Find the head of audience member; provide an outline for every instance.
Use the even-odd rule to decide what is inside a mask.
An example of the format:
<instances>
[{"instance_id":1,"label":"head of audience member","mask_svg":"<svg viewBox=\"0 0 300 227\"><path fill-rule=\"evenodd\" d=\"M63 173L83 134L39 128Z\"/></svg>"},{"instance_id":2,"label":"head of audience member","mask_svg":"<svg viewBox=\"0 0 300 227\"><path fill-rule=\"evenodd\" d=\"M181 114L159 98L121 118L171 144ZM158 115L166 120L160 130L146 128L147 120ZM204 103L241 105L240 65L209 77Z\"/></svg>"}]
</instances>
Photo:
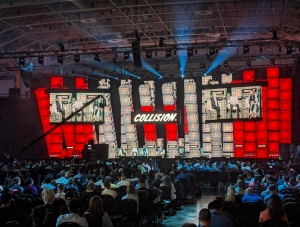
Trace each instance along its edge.
<instances>
[{"instance_id":1,"label":"head of audience member","mask_svg":"<svg viewBox=\"0 0 300 227\"><path fill-rule=\"evenodd\" d=\"M290 177L289 176L285 176L284 178L284 182L287 184L291 183L290 182Z\"/></svg>"},{"instance_id":2,"label":"head of audience member","mask_svg":"<svg viewBox=\"0 0 300 227\"><path fill-rule=\"evenodd\" d=\"M298 175L297 175L296 179L297 183L300 183L300 174Z\"/></svg>"},{"instance_id":3,"label":"head of audience member","mask_svg":"<svg viewBox=\"0 0 300 227\"><path fill-rule=\"evenodd\" d=\"M121 180L124 181L126 180L126 175L127 174L123 173L121 175Z\"/></svg>"},{"instance_id":4,"label":"head of audience member","mask_svg":"<svg viewBox=\"0 0 300 227\"><path fill-rule=\"evenodd\" d=\"M135 194L135 189L134 185L131 184L127 186L126 191L127 194Z\"/></svg>"},{"instance_id":5,"label":"head of audience member","mask_svg":"<svg viewBox=\"0 0 300 227\"><path fill-rule=\"evenodd\" d=\"M61 183L61 184L58 185L58 192L61 193L64 191L65 187L65 185Z\"/></svg>"},{"instance_id":6,"label":"head of audience member","mask_svg":"<svg viewBox=\"0 0 300 227\"><path fill-rule=\"evenodd\" d=\"M107 189L111 189L111 182L107 180L105 180L104 185L105 188Z\"/></svg>"},{"instance_id":7,"label":"head of audience member","mask_svg":"<svg viewBox=\"0 0 300 227\"><path fill-rule=\"evenodd\" d=\"M199 216L198 218L200 225L204 227L205 226L210 226L211 220L211 211L210 213L209 209L203 209L199 212Z\"/></svg>"},{"instance_id":8,"label":"head of audience member","mask_svg":"<svg viewBox=\"0 0 300 227\"><path fill-rule=\"evenodd\" d=\"M166 175L163 181L164 185L169 187L172 188L172 185L170 176L167 175L167 177Z\"/></svg>"},{"instance_id":9,"label":"head of audience member","mask_svg":"<svg viewBox=\"0 0 300 227\"><path fill-rule=\"evenodd\" d=\"M92 214L98 214L103 212L103 206L102 199L98 196L94 196L90 199L89 203L89 207L87 212L90 212Z\"/></svg>"},{"instance_id":10,"label":"head of audience member","mask_svg":"<svg viewBox=\"0 0 300 227\"><path fill-rule=\"evenodd\" d=\"M284 205L282 201L278 195L272 195L269 199L267 204L267 208L269 213L270 218L276 218L280 219L285 213L284 209Z\"/></svg>"},{"instance_id":11,"label":"head of audience member","mask_svg":"<svg viewBox=\"0 0 300 227\"><path fill-rule=\"evenodd\" d=\"M65 194L65 199L67 204L69 204L70 201L75 198L75 194L74 191L70 190L72 191L67 191Z\"/></svg>"},{"instance_id":12,"label":"head of audience member","mask_svg":"<svg viewBox=\"0 0 300 227\"><path fill-rule=\"evenodd\" d=\"M92 181L93 175L92 174L88 174L86 180L88 181Z\"/></svg>"},{"instance_id":13,"label":"head of audience member","mask_svg":"<svg viewBox=\"0 0 300 227\"><path fill-rule=\"evenodd\" d=\"M70 177L68 180L68 183L71 185L75 183L74 178Z\"/></svg>"},{"instance_id":14,"label":"head of audience member","mask_svg":"<svg viewBox=\"0 0 300 227\"><path fill-rule=\"evenodd\" d=\"M31 177L28 177L25 182L25 184L26 186L31 185L32 185L34 181L33 180Z\"/></svg>"},{"instance_id":15,"label":"head of audience member","mask_svg":"<svg viewBox=\"0 0 300 227\"><path fill-rule=\"evenodd\" d=\"M87 184L87 191L94 191L95 189L95 183L91 181Z\"/></svg>"},{"instance_id":16,"label":"head of audience member","mask_svg":"<svg viewBox=\"0 0 300 227\"><path fill-rule=\"evenodd\" d=\"M227 202L231 201L235 201L236 199L235 193L235 189L233 185L232 185L230 186L229 186L227 190L227 194L225 196L225 201Z\"/></svg>"},{"instance_id":17,"label":"head of audience member","mask_svg":"<svg viewBox=\"0 0 300 227\"><path fill-rule=\"evenodd\" d=\"M21 184L21 180L20 177L17 177L13 178L13 184L16 185L20 185Z\"/></svg>"},{"instance_id":18,"label":"head of audience member","mask_svg":"<svg viewBox=\"0 0 300 227\"><path fill-rule=\"evenodd\" d=\"M147 179L146 182L147 189L148 188L152 188L153 186L152 180L151 179Z\"/></svg>"},{"instance_id":19,"label":"head of audience member","mask_svg":"<svg viewBox=\"0 0 300 227\"><path fill-rule=\"evenodd\" d=\"M11 198L12 198L10 194L9 193L5 193L1 195L1 199L2 207L9 207L11 203Z\"/></svg>"},{"instance_id":20,"label":"head of audience member","mask_svg":"<svg viewBox=\"0 0 300 227\"><path fill-rule=\"evenodd\" d=\"M46 190L43 190L42 194L42 198L44 202L44 204L47 204L52 205L55 199L55 194L53 190L49 189L44 189Z\"/></svg>"},{"instance_id":21,"label":"head of audience member","mask_svg":"<svg viewBox=\"0 0 300 227\"><path fill-rule=\"evenodd\" d=\"M139 185L140 188L145 188L146 186L146 179L145 178L141 176L139 179L139 183L138 181Z\"/></svg>"},{"instance_id":22,"label":"head of audience member","mask_svg":"<svg viewBox=\"0 0 300 227\"><path fill-rule=\"evenodd\" d=\"M5 181L5 186L10 187L11 187L12 183L12 180L10 178L6 178Z\"/></svg>"},{"instance_id":23,"label":"head of audience member","mask_svg":"<svg viewBox=\"0 0 300 227\"><path fill-rule=\"evenodd\" d=\"M72 199L69 204L68 208L70 212L71 213L78 214L79 211L81 207L81 200L79 199Z\"/></svg>"},{"instance_id":24,"label":"head of audience member","mask_svg":"<svg viewBox=\"0 0 300 227\"><path fill-rule=\"evenodd\" d=\"M215 211L220 212L221 210L221 204L219 203L215 200L215 201L210 202L208 205L208 209L211 211Z\"/></svg>"},{"instance_id":25,"label":"head of audience member","mask_svg":"<svg viewBox=\"0 0 300 227\"><path fill-rule=\"evenodd\" d=\"M52 179L48 177L46 177L45 180L45 184L51 184Z\"/></svg>"},{"instance_id":26,"label":"head of audience member","mask_svg":"<svg viewBox=\"0 0 300 227\"><path fill-rule=\"evenodd\" d=\"M57 179L61 178L62 177L60 173L57 174Z\"/></svg>"},{"instance_id":27,"label":"head of audience member","mask_svg":"<svg viewBox=\"0 0 300 227\"><path fill-rule=\"evenodd\" d=\"M170 171L169 175L171 178L172 179L170 180L175 179L175 172L174 171Z\"/></svg>"},{"instance_id":28,"label":"head of audience member","mask_svg":"<svg viewBox=\"0 0 300 227\"><path fill-rule=\"evenodd\" d=\"M160 180L162 176L161 175L160 173L156 173L155 175L155 179Z\"/></svg>"},{"instance_id":29,"label":"head of audience member","mask_svg":"<svg viewBox=\"0 0 300 227\"><path fill-rule=\"evenodd\" d=\"M272 195L273 194L277 192L277 188L276 185L272 184L270 185L269 186L269 191Z\"/></svg>"},{"instance_id":30,"label":"head of audience member","mask_svg":"<svg viewBox=\"0 0 300 227\"><path fill-rule=\"evenodd\" d=\"M254 190L253 189L249 187L249 189L248 187L245 191L245 194L254 194Z\"/></svg>"},{"instance_id":31,"label":"head of audience member","mask_svg":"<svg viewBox=\"0 0 300 227\"><path fill-rule=\"evenodd\" d=\"M182 227L197 227L197 225L193 223L186 223L181 226Z\"/></svg>"},{"instance_id":32,"label":"head of audience member","mask_svg":"<svg viewBox=\"0 0 300 227\"><path fill-rule=\"evenodd\" d=\"M238 180L237 185L238 188L243 188L244 186L244 181L240 180Z\"/></svg>"},{"instance_id":33,"label":"head of audience member","mask_svg":"<svg viewBox=\"0 0 300 227\"><path fill-rule=\"evenodd\" d=\"M45 207L46 206L40 205L42 206L38 206L34 208L33 207L32 213L32 217L35 225L38 226L42 225L46 222L47 218L47 211Z\"/></svg>"}]
</instances>

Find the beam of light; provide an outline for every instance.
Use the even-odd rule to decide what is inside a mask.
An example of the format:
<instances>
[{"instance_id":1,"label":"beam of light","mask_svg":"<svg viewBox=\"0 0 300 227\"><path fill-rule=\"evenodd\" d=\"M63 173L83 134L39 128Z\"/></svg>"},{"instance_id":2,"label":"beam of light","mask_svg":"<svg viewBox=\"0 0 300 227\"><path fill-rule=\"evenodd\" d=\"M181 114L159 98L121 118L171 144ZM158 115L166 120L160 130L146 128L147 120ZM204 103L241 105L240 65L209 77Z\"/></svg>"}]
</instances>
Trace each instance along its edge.
<instances>
[{"instance_id":1,"label":"beam of light","mask_svg":"<svg viewBox=\"0 0 300 227\"><path fill-rule=\"evenodd\" d=\"M105 68L112 71L118 72L118 73L134 77L138 79L140 79L140 77L133 74L129 72L124 69L121 68L114 64L108 62L104 60L103 60L99 63L96 64L100 66L100 67Z\"/></svg>"},{"instance_id":2,"label":"beam of light","mask_svg":"<svg viewBox=\"0 0 300 227\"><path fill-rule=\"evenodd\" d=\"M187 49L182 49L184 50L179 50L177 54L180 66L181 77L184 77L185 70L188 58L187 53ZM188 29L183 31L176 28L175 32L176 33L174 34L179 36L176 36L177 44L185 43L187 41L185 40L190 40L191 36L186 33L189 33ZM182 26L179 22L178 24L178 27ZM182 33L182 32L184 32L183 36Z\"/></svg>"},{"instance_id":3,"label":"beam of light","mask_svg":"<svg viewBox=\"0 0 300 227\"><path fill-rule=\"evenodd\" d=\"M160 80L162 77L157 71L156 71L143 59L142 58L142 63L144 68L149 71L158 76Z\"/></svg>"},{"instance_id":4,"label":"beam of light","mask_svg":"<svg viewBox=\"0 0 300 227\"><path fill-rule=\"evenodd\" d=\"M187 54L187 50L179 50L178 59L179 57L180 68L182 77L184 77L184 74L187 62L188 57Z\"/></svg>"}]
</instances>

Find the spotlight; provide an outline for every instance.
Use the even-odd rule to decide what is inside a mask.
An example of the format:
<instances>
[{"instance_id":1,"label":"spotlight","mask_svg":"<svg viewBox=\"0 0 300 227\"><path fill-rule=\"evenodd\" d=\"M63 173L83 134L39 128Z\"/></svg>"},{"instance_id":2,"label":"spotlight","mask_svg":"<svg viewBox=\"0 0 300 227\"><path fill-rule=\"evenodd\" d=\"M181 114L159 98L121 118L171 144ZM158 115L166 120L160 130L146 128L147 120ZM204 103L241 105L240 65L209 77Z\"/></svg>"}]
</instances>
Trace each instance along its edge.
<instances>
[{"instance_id":1,"label":"spotlight","mask_svg":"<svg viewBox=\"0 0 300 227\"><path fill-rule=\"evenodd\" d=\"M228 67L228 62L227 61L223 63L225 64L223 65L225 69L226 68Z\"/></svg>"},{"instance_id":2,"label":"spotlight","mask_svg":"<svg viewBox=\"0 0 300 227\"><path fill-rule=\"evenodd\" d=\"M64 52L65 48L63 44L61 43L59 43L58 46L60 47L60 51Z\"/></svg>"},{"instance_id":3,"label":"spotlight","mask_svg":"<svg viewBox=\"0 0 300 227\"><path fill-rule=\"evenodd\" d=\"M166 51L166 57L168 60L171 56L171 49L167 50Z\"/></svg>"},{"instance_id":4,"label":"spotlight","mask_svg":"<svg viewBox=\"0 0 300 227\"><path fill-rule=\"evenodd\" d=\"M129 57L129 52L124 52L124 60L127 61L129 60L130 56Z\"/></svg>"},{"instance_id":5,"label":"spotlight","mask_svg":"<svg viewBox=\"0 0 300 227\"><path fill-rule=\"evenodd\" d=\"M205 69L206 68L206 64L204 63L200 63L200 69Z\"/></svg>"},{"instance_id":6,"label":"spotlight","mask_svg":"<svg viewBox=\"0 0 300 227\"><path fill-rule=\"evenodd\" d=\"M146 57L149 61L152 57L152 51L146 51Z\"/></svg>"},{"instance_id":7,"label":"spotlight","mask_svg":"<svg viewBox=\"0 0 300 227\"><path fill-rule=\"evenodd\" d=\"M205 76L208 74L204 73L204 77Z\"/></svg>"},{"instance_id":8,"label":"spotlight","mask_svg":"<svg viewBox=\"0 0 300 227\"><path fill-rule=\"evenodd\" d=\"M181 77L184 78L184 74L182 74Z\"/></svg>"},{"instance_id":9,"label":"spotlight","mask_svg":"<svg viewBox=\"0 0 300 227\"><path fill-rule=\"evenodd\" d=\"M159 71L160 68L158 64L155 66L155 70L158 71Z\"/></svg>"},{"instance_id":10,"label":"spotlight","mask_svg":"<svg viewBox=\"0 0 300 227\"><path fill-rule=\"evenodd\" d=\"M251 67L251 63L252 65L251 61L247 61L247 66L250 67Z\"/></svg>"},{"instance_id":11,"label":"spotlight","mask_svg":"<svg viewBox=\"0 0 300 227\"><path fill-rule=\"evenodd\" d=\"M61 64L63 64L63 56L62 55L58 55L57 58L57 62Z\"/></svg>"},{"instance_id":12,"label":"spotlight","mask_svg":"<svg viewBox=\"0 0 300 227\"><path fill-rule=\"evenodd\" d=\"M293 48L291 46L287 46L287 50L286 54L289 55L293 54Z\"/></svg>"},{"instance_id":13,"label":"spotlight","mask_svg":"<svg viewBox=\"0 0 300 227\"><path fill-rule=\"evenodd\" d=\"M94 59L95 61L100 62L101 62L99 54L95 54Z\"/></svg>"},{"instance_id":14,"label":"spotlight","mask_svg":"<svg viewBox=\"0 0 300 227\"><path fill-rule=\"evenodd\" d=\"M273 30L272 33L272 40L277 40L278 39L277 34L277 30Z\"/></svg>"},{"instance_id":15,"label":"spotlight","mask_svg":"<svg viewBox=\"0 0 300 227\"><path fill-rule=\"evenodd\" d=\"M38 63L42 65L44 64L44 57L43 56L39 56L38 59Z\"/></svg>"},{"instance_id":16,"label":"spotlight","mask_svg":"<svg viewBox=\"0 0 300 227\"><path fill-rule=\"evenodd\" d=\"M248 54L250 50L249 47L250 46L244 46L243 49L243 53L244 55Z\"/></svg>"},{"instance_id":17,"label":"spotlight","mask_svg":"<svg viewBox=\"0 0 300 227\"><path fill-rule=\"evenodd\" d=\"M79 54L75 54L74 57L74 61L77 63L81 62L80 61L80 55Z\"/></svg>"},{"instance_id":18,"label":"spotlight","mask_svg":"<svg viewBox=\"0 0 300 227\"><path fill-rule=\"evenodd\" d=\"M209 57L213 57L216 53L216 49L214 48L210 48L209 51Z\"/></svg>"},{"instance_id":19,"label":"spotlight","mask_svg":"<svg viewBox=\"0 0 300 227\"><path fill-rule=\"evenodd\" d=\"M20 56L19 59L19 64L24 66L25 62L25 57L24 56Z\"/></svg>"},{"instance_id":20,"label":"spotlight","mask_svg":"<svg viewBox=\"0 0 300 227\"><path fill-rule=\"evenodd\" d=\"M165 45L164 42L164 38L162 38L164 37L160 38L159 43L159 47L163 47Z\"/></svg>"},{"instance_id":21,"label":"spotlight","mask_svg":"<svg viewBox=\"0 0 300 227\"><path fill-rule=\"evenodd\" d=\"M187 50L187 54L190 59L193 55L193 49L192 48L188 48Z\"/></svg>"}]
</instances>

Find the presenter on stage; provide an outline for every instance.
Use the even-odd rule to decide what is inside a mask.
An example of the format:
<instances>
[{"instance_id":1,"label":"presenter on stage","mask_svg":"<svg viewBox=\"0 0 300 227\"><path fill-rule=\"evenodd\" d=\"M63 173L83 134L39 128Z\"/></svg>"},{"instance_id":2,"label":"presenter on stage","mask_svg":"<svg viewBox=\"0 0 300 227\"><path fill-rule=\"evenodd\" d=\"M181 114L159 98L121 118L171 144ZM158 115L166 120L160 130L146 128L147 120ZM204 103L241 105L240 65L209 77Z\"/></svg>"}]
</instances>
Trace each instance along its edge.
<instances>
[{"instance_id":1,"label":"presenter on stage","mask_svg":"<svg viewBox=\"0 0 300 227\"><path fill-rule=\"evenodd\" d=\"M121 154L122 156L126 156L126 148L124 146L121 150Z\"/></svg>"},{"instance_id":2,"label":"presenter on stage","mask_svg":"<svg viewBox=\"0 0 300 227\"><path fill-rule=\"evenodd\" d=\"M223 101L221 100L225 99L225 95L223 98L217 98L217 97L216 93L213 93L213 98L211 98L211 106L213 110L214 108L217 112L217 117L220 118L221 118L220 112L220 108L219 101Z\"/></svg>"},{"instance_id":3,"label":"presenter on stage","mask_svg":"<svg viewBox=\"0 0 300 227\"><path fill-rule=\"evenodd\" d=\"M144 144L143 149L143 156L149 157L148 156L148 150L146 146Z\"/></svg>"},{"instance_id":4,"label":"presenter on stage","mask_svg":"<svg viewBox=\"0 0 300 227\"><path fill-rule=\"evenodd\" d=\"M252 115L252 117L256 117L256 116L258 109L258 102L257 95L254 94L254 90L252 88L250 91L249 99L248 97L249 107L249 119Z\"/></svg>"},{"instance_id":5,"label":"presenter on stage","mask_svg":"<svg viewBox=\"0 0 300 227\"><path fill-rule=\"evenodd\" d=\"M76 111L82 107L83 105L82 101L81 101L80 97L77 97L77 99L74 103L74 105L75 111ZM81 116L83 117L84 113L83 114L83 109L81 112ZM80 112L79 114L76 116L80 116Z\"/></svg>"},{"instance_id":6,"label":"presenter on stage","mask_svg":"<svg viewBox=\"0 0 300 227\"><path fill-rule=\"evenodd\" d=\"M57 112L60 112L62 115L62 120L66 119L65 118L65 110L66 112L64 105L67 104L71 103L71 101L62 101L62 98L60 97L58 97L58 101L56 101Z\"/></svg>"},{"instance_id":7,"label":"presenter on stage","mask_svg":"<svg viewBox=\"0 0 300 227\"><path fill-rule=\"evenodd\" d=\"M231 112L231 119L232 117L233 107L236 106L237 108L237 115L239 119L240 107L238 101L238 99L234 91L232 91L232 95L230 96L229 101Z\"/></svg>"},{"instance_id":8,"label":"presenter on stage","mask_svg":"<svg viewBox=\"0 0 300 227\"><path fill-rule=\"evenodd\" d=\"M133 157L138 155L137 154L138 151L135 145L132 150L132 157L135 158Z\"/></svg>"},{"instance_id":9,"label":"presenter on stage","mask_svg":"<svg viewBox=\"0 0 300 227\"><path fill-rule=\"evenodd\" d=\"M100 107L100 103L99 99L96 99L93 103L93 111L92 120L95 121L99 121L100 119L101 111Z\"/></svg>"},{"instance_id":10,"label":"presenter on stage","mask_svg":"<svg viewBox=\"0 0 300 227\"><path fill-rule=\"evenodd\" d=\"M163 146L161 144L160 147L158 149L157 155L160 156L163 152Z\"/></svg>"}]
</instances>

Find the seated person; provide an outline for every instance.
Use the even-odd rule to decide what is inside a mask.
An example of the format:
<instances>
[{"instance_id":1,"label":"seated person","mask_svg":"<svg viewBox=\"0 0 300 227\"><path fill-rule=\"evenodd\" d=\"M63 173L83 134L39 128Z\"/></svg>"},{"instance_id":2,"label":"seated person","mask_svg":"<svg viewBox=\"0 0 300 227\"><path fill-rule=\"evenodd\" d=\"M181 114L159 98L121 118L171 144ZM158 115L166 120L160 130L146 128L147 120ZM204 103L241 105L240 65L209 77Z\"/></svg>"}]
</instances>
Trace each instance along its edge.
<instances>
[{"instance_id":1,"label":"seated person","mask_svg":"<svg viewBox=\"0 0 300 227\"><path fill-rule=\"evenodd\" d=\"M57 174L57 178L59 179L56 179L56 183L59 184L61 183L65 185L69 182L68 181L64 176L65 176L65 171L60 172L62 173Z\"/></svg>"},{"instance_id":2,"label":"seated person","mask_svg":"<svg viewBox=\"0 0 300 227\"><path fill-rule=\"evenodd\" d=\"M163 183L159 186L161 187L162 186L167 186L171 188L171 199L174 200L176 199L176 194L175 196L176 190L174 186L171 182L171 180L170 176L165 176Z\"/></svg>"},{"instance_id":3,"label":"seated person","mask_svg":"<svg viewBox=\"0 0 300 227\"><path fill-rule=\"evenodd\" d=\"M52 189L52 190L56 188L56 187L51 184L52 179L50 177L46 177L45 179L45 183L41 186L41 189Z\"/></svg>"},{"instance_id":4,"label":"seated person","mask_svg":"<svg viewBox=\"0 0 300 227\"><path fill-rule=\"evenodd\" d=\"M53 203L55 199L55 194L53 190L49 189L44 189L42 193L42 198L44 202L45 205L44 206L46 210L47 214L47 218L46 223L47 226L55 226L56 220L58 216L58 211L54 208Z\"/></svg>"},{"instance_id":5,"label":"seated person","mask_svg":"<svg viewBox=\"0 0 300 227\"><path fill-rule=\"evenodd\" d=\"M266 203L266 199L267 200L273 195L278 195L279 197L282 201L283 203L284 201L284 196L278 193L276 189L278 189L275 187L277 186L273 184L269 186L269 194L267 195L265 195L264 199L264 203Z\"/></svg>"},{"instance_id":6,"label":"seated person","mask_svg":"<svg viewBox=\"0 0 300 227\"><path fill-rule=\"evenodd\" d=\"M14 221L15 215L14 217L15 212L10 208L11 202L11 195L7 193L1 195L1 199L2 205L0 209L0 225L3 226L8 222L10 221Z\"/></svg>"},{"instance_id":7,"label":"seated person","mask_svg":"<svg viewBox=\"0 0 300 227\"><path fill-rule=\"evenodd\" d=\"M47 217L47 212L45 207L43 206L38 206L34 208L33 209L32 213L33 223L33 227L43 227L47 225L45 225Z\"/></svg>"},{"instance_id":8,"label":"seated person","mask_svg":"<svg viewBox=\"0 0 300 227\"><path fill-rule=\"evenodd\" d=\"M38 193L37 190L38 189L34 186L33 185L34 182L32 178L30 178L30 177L26 179L25 184L26 186L24 188L24 193L31 191L32 191L36 194Z\"/></svg>"},{"instance_id":9,"label":"seated person","mask_svg":"<svg viewBox=\"0 0 300 227\"><path fill-rule=\"evenodd\" d=\"M59 198L65 200L65 192L64 194L65 185L62 183L58 185L58 192L55 196L55 198Z\"/></svg>"},{"instance_id":10,"label":"seated person","mask_svg":"<svg viewBox=\"0 0 300 227\"><path fill-rule=\"evenodd\" d=\"M256 114L258 111L258 102L257 95L254 94L254 90L252 88L250 91L250 94L248 98L249 106L249 114L250 112L249 116L253 116L252 115L256 116Z\"/></svg>"},{"instance_id":11,"label":"seated person","mask_svg":"<svg viewBox=\"0 0 300 227\"><path fill-rule=\"evenodd\" d=\"M154 187L159 188L160 184L164 183L163 182L161 179L162 177L160 173L156 173L155 176L155 178L152 182L153 186L156 186Z\"/></svg>"},{"instance_id":12,"label":"seated person","mask_svg":"<svg viewBox=\"0 0 300 227\"><path fill-rule=\"evenodd\" d=\"M132 156L134 159L134 156L137 156L138 151L135 145L132 150Z\"/></svg>"},{"instance_id":13,"label":"seated person","mask_svg":"<svg viewBox=\"0 0 300 227\"><path fill-rule=\"evenodd\" d=\"M80 217L78 214L82 205L80 200L78 199L73 199L70 201L69 208L70 213L68 214L62 215L58 217L56 224L56 226L58 226L63 223L67 222L71 222L76 223L82 227L88 227L88 223L86 219L84 217Z\"/></svg>"},{"instance_id":14,"label":"seated person","mask_svg":"<svg viewBox=\"0 0 300 227\"><path fill-rule=\"evenodd\" d=\"M66 190L72 190L79 191L78 186L75 184L74 179L75 178L70 177L68 180L68 184L66 186Z\"/></svg>"},{"instance_id":15,"label":"seated person","mask_svg":"<svg viewBox=\"0 0 300 227\"><path fill-rule=\"evenodd\" d=\"M243 204L244 203L249 202L262 203L262 201L263 201L261 197L255 194L254 193L253 189L251 188L247 188L245 191L245 195L242 199Z\"/></svg>"},{"instance_id":16,"label":"seated person","mask_svg":"<svg viewBox=\"0 0 300 227\"><path fill-rule=\"evenodd\" d=\"M220 108L219 101L223 100L224 98L225 100L225 96L222 98L217 98L217 96L215 92L214 91L213 96L211 99L211 108L216 110L217 112L217 117L219 118L221 117L220 112Z\"/></svg>"},{"instance_id":17,"label":"seated person","mask_svg":"<svg viewBox=\"0 0 300 227\"><path fill-rule=\"evenodd\" d=\"M135 188L131 183L128 187L127 185L126 193L127 193L126 195L122 197L122 200L127 199L131 199L136 201L137 205L137 213L139 212L138 207L139 209L139 198L135 193Z\"/></svg>"},{"instance_id":18,"label":"seated person","mask_svg":"<svg viewBox=\"0 0 300 227\"><path fill-rule=\"evenodd\" d=\"M286 214L284 210L284 206L282 201L278 195L271 195L271 196L268 201L266 210L261 212L260 214L259 221L261 223L265 222L266 220L273 219L281 219L287 222L288 225L288 219Z\"/></svg>"},{"instance_id":19,"label":"seated person","mask_svg":"<svg viewBox=\"0 0 300 227\"><path fill-rule=\"evenodd\" d=\"M202 209L200 210L198 219L199 221L199 225L197 226L205 227L209 227L211 223L212 219L211 213L209 209L203 208L205 209Z\"/></svg>"},{"instance_id":20,"label":"seated person","mask_svg":"<svg viewBox=\"0 0 300 227\"><path fill-rule=\"evenodd\" d=\"M237 95L236 97L234 90L233 92L232 90L232 96L230 96L229 101L231 112L231 116L232 118L233 108L235 105L237 108L237 115L239 119L240 107L238 101Z\"/></svg>"},{"instance_id":21,"label":"seated person","mask_svg":"<svg viewBox=\"0 0 300 227\"><path fill-rule=\"evenodd\" d=\"M104 187L106 188L103 192L102 190L102 195L109 195L113 197L115 199L117 196L117 192L111 189L111 185L110 181L106 180L104 183Z\"/></svg>"},{"instance_id":22,"label":"seated person","mask_svg":"<svg viewBox=\"0 0 300 227\"><path fill-rule=\"evenodd\" d=\"M128 187L131 183L127 180L126 179L126 175L127 174L123 173L121 175L121 181L118 182L117 185L118 188L122 186L124 186Z\"/></svg>"},{"instance_id":23,"label":"seated person","mask_svg":"<svg viewBox=\"0 0 300 227\"><path fill-rule=\"evenodd\" d=\"M92 197L93 196L97 194L95 190L95 183L91 181L90 181L87 186L87 190L81 193L81 197L84 198L86 196Z\"/></svg>"},{"instance_id":24,"label":"seated person","mask_svg":"<svg viewBox=\"0 0 300 227\"><path fill-rule=\"evenodd\" d=\"M230 219L224 215L221 211L221 204L217 201L216 200L214 201L209 203L208 206L209 211L210 209L211 215L211 220L210 227L231 227L233 226Z\"/></svg>"},{"instance_id":25,"label":"seated person","mask_svg":"<svg viewBox=\"0 0 300 227\"><path fill-rule=\"evenodd\" d=\"M20 186L21 182L21 181L20 177L15 177L13 180L13 186L11 187L11 191L14 192L18 192L22 193L24 189Z\"/></svg>"},{"instance_id":26,"label":"seated person","mask_svg":"<svg viewBox=\"0 0 300 227\"><path fill-rule=\"evenodd\" d=\"M278 190L279 192L284 189L290 189L294 190L295 188L294 186L290 185L291 178L289 176L285 176L284 178L284 182L283 185L279 185L278 188Z\"/></svg>"}]
</instances>

